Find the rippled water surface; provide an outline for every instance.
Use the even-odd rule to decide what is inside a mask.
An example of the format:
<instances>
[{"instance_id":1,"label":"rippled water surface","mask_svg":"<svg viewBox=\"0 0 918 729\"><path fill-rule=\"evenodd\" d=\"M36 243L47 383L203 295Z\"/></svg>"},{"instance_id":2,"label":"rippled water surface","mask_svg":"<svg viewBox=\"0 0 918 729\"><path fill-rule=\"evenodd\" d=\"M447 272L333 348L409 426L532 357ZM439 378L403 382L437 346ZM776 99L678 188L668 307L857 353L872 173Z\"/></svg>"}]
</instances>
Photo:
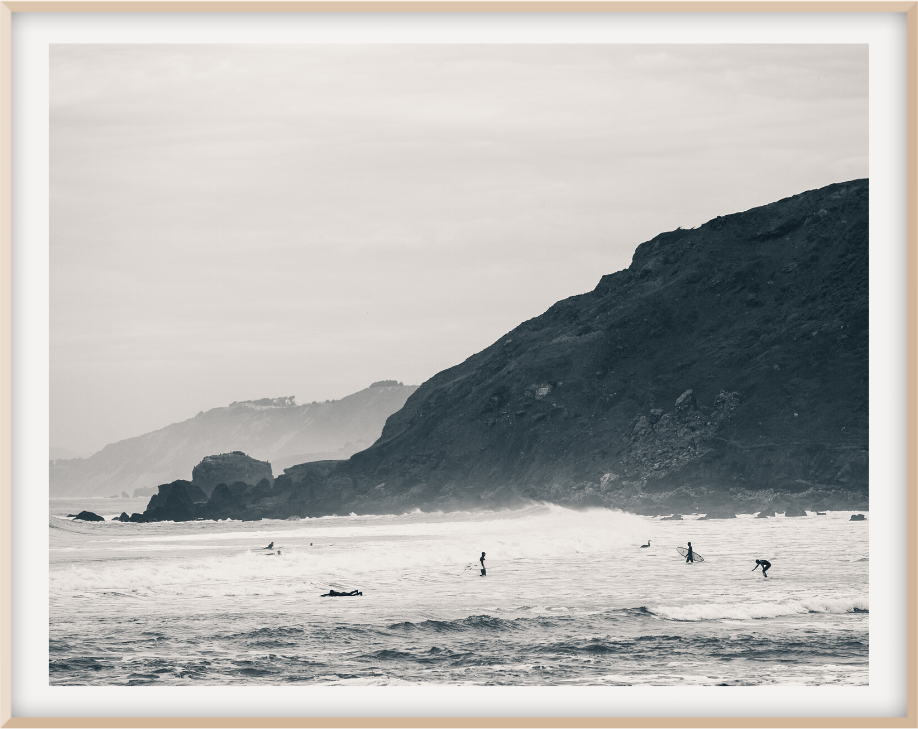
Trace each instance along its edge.
<instances>
[{"instance_id":1,"label":"rippled water surface","mask_svg":"<svg viewBox=\"0 0 918 729\"><path fill-rule=\"evenodd\" d=\"M849 522L850 511L798 518L663 521L606 510L577 512L547 505L501 512L306 519L298 521L214 522L139 524L72 522L62 516L87 507L109 517L126 507L88 500L50 502L50 680L52 684L158 684L431 683L500 685L863 684L868 683L868 522ZM675 549L690 540L706 562L686 565ZM328 589L362 589L363 597L321 598ZM752 570L758 557L773 562L767 580ZM476 559L486 550L487 577L480 577ZM260 549L272 541L281 547L281 555Z\"/></svg>"}]
</instances>

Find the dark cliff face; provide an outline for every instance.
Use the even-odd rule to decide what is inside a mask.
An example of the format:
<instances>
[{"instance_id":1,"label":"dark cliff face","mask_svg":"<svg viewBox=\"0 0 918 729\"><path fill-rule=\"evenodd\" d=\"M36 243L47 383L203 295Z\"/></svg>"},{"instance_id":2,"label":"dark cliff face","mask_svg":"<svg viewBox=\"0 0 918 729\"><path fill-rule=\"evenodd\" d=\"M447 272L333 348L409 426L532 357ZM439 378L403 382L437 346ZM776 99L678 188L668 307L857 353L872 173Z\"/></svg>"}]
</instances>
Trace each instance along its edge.
<instances>
[{"instance_id":1,"label":"dark cliff face","mask_svg":"<svg viewBox=\"0 0 918 729\"><path fill-rule=\"evenodd\" d=\"M448 508L509 503L524 497L561 503L609 505L647 511L698 508L728 502L759 506L800 495L814 503L867 504L868 393L868 181L860 180L812 191L739 214L716 218L697 229L664 233L638 247L629 269L603 277L594 291L558 302L542 315L520 325L490 347L424 383L388 421L378 442L340 466L332 476L341 508L386 510L414 506Z\"/></svg>"},{"instance_id":2,"label":"dark cliff face","mask_svg":"<svg viewBox=\"0 0 918 729\"><path fill-rule=\"evenodd\" d=\"M392 513L414 508L443 509L507 506L535 499L573 506L610 506L646 513L704 511L717 518L764 510L866 508L868 494L868 182L863 180L833 185L738 214L717 218L696 229L667 232L638 247L629 269L603 277L594 291L561 301L473 357L425 382L387 422L377 443L346 461L326 461L287 468L274 484L215 490L208 502L188 508L184 495L174 518L280 518L338 513Z\"/></svg>"}]
</instances>

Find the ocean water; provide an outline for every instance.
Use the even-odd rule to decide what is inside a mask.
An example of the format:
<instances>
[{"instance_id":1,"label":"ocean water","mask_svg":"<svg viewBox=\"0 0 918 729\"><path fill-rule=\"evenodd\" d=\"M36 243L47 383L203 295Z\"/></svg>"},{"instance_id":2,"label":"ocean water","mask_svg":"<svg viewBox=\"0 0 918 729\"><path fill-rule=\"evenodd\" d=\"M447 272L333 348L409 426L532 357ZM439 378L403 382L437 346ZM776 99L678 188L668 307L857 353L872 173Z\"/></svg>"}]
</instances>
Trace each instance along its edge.
<instances>
[{"instance_id":1,"label":"ocean water","mask_svg":"<svg viewBox=\"0 0 918 729\"><path fill-rule=\"evenodd\" d=\"M87 500L50 502L50 610L49 677L51 685L406 684L545 685L863 685L868 683L868 521L849 522L850 512L794 518L666 521L601 509L578 511L543 505L512 511L329 517L288 521L131 524L74 522L64 517L85 507L107 517L143 508L145 500ZM705 563L686 564L675 549L690 541ZM360 597L322 598L327 589L363 591ZM764 579L754 559L766 558L774 565ZM477 558L486 551L487 576L480 576ZM273 540L282 553L261 549Z\"/></svg>"}]
</instances>

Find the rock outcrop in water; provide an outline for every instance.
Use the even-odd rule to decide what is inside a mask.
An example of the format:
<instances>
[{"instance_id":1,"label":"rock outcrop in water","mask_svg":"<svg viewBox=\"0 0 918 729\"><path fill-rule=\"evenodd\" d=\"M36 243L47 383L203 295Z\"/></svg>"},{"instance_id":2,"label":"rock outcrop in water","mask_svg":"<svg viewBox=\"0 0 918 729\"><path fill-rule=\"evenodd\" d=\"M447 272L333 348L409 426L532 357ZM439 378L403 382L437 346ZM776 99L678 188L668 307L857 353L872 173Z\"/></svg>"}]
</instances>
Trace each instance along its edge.
<instances>
[{"instance_id":1,"label":"rock outcrop in water","mask_svg":"<svg viewBox=\"0 0 918 729\"><path fill-rule=\"evenodd\" d=\"M104 521L104 518L92 512L88 511L80 511L74 518L75 520L88 521L92 521L96 522L100 521Z\"/></svg>"},{"instance_id":2,"label":"rock outcrop in water","mask_svg":"<svg viewBox=\"0 0 918 729\"><path fill-rule=\"evenodd\" d=\"M209 496L218 485L234 484L239 481L247 486L253 486L264 480L270 485L274 480L271 464L265 461L259 461L240 451L233 452L216 455L207 456L192 470L192 483Z\"/></svg>"},{"instance_id":3,"label":"rock outcrop in water","mask_svg":"<svg viewBox=\"0 0 918 729\"><path fill-rule=\"evenodd\" d=\"M141 519L135 519L136 514L131 516L131 521L186 521L198 518L197 506L207 501L208 496L201 488L190 482L182 480L178 480L168 484L161 485L157 494L152 497Z\"/></svg>"},{"instance_id":4,"label":"rock outcrop in water","mask_svg":"<svg viewBox=\"0 0 918 729\"><path fill-rule=\"evenodd\" d=\"M784 511L802 502L833 509L867 508L868 499L868 181L858 180L811 191L742 213L716 218L697 229L666 232L639 246L628 270L604 276L593 291L558 302L542 315L525 322L480 353L426 381L387 422L377 443L346 461L313 463L286 469L270 490L220 493L222 506L251 518L399 512L415 508L446 510L517 505L536 499L575 507L608 506L644 513Z\"/></svg>"}]
</instances>

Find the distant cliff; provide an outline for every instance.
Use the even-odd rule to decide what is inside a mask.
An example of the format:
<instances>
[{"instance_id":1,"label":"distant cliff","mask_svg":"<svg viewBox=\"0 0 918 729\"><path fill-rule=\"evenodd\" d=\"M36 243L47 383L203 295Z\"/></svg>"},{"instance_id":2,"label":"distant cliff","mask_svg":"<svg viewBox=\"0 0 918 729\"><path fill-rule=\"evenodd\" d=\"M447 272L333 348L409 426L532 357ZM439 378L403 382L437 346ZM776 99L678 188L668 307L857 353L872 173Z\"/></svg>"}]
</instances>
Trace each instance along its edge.
<instances>
[{"instance_id":1,"label":"distant cliff","mask_svg":"<svg viewBox=\"0 0 918 729\"><path fill-rule=\"evenodd\" d=\"M199 413L196 417L144 435L111 444L89 458L53 461L50 465L51 496L105 496L147 488L188 477L193 467L206 456L240 450L259 460L271 461L276 473L296 463L333 458L346 458L369 445L378 438L386 419L401 407L416 387L387 384L373 386L339 400L296 405L293 396L241 402Z\"/></svg>"},{"instance_id":2,"label":"distant cliff","mask_svg":"<svg viewBox=\"0 0 918 729\"><path fill-rule=\"evenodd\" d=\"M841 508L868 507L868 181L858 180L811 191L745 212L716 218L697 229L666 232L639 246L628 269L602 277L594 291L560 301L543 314L524 323L481 352L427 380L387 422L377 443L344 462L327 461L288 468L269 491L252 492L222 514L246 518L399 512L417 507L442 510L503 506L537 499L573 506L611 506L647 513Z\"/></svg>"}]
</instances>

